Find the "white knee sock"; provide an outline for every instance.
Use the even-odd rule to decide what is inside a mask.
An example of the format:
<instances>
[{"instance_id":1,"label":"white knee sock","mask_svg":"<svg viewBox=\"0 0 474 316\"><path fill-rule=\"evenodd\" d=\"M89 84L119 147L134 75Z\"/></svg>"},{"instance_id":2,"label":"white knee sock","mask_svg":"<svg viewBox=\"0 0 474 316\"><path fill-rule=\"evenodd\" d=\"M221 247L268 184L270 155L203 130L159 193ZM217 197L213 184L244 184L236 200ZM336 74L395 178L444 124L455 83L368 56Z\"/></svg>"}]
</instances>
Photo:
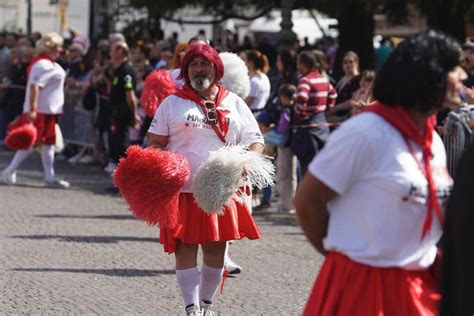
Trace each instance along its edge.
<instances>
[{"instance_id":1,"label":"white knee sock","mask_svg":"<svg viewBox=\"0 0 474 316\"><path fill-rule=\"evenodd\" d=\"M27 150L18 150L15 154L11 162L5 170L10 173L15 172L18 168L31 153L32 153L33 149L29 149Z\"/></svg>"},{"instance_id":2,"label":"white knee sock","mask_svg":"<svg viewBox=\"0 0 474 316\"><path fill-rule=\"evenodd\" d=\"M193 304L199 307L199 288L200 276L199 269L196 267L193 268L180 270L176 270L176 276L181 292L182 296L185 306Z\"/></svg>"},{"instance_id":3,"label":"white knee sock","mask_svg":"<svg viewBox=\"0 0 474 316\"><path fill-rule=\"evenodd\" d=\"M201 280L199 288L199 294L200 300L212 302L221 282L224 268L212 268L207 266L203 264L201 271Z\"/></svg>"},{"instance_id":4,"label":"white knee sock","mask_svg":"<svg viewBox=\"0 0 474 316\"><path fill-rule=\"evenodd\" d=\"M55 178L54 165L53 167L54 161L54 146L52 145L42 145L41 153L41 157L46 181L53 181Z\"/></svg>"}]
</instances>

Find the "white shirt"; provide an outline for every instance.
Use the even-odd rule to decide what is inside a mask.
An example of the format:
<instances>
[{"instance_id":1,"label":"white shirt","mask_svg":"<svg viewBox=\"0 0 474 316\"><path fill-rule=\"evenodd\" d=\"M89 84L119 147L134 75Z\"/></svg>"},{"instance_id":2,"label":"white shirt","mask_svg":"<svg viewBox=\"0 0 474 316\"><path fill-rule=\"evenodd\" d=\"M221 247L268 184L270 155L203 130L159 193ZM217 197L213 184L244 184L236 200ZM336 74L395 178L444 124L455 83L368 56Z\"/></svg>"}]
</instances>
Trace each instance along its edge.
<instances>
[{"instance_id":1,"label":"white shirt","mask_svg":"<svg viewBox=\"0 0 474 316\"><path fill-rule=\"evenodd\" d=\"M267 75L263 73L256 73L250 80L250 88L249 97L253 97L254 99L251 105L249 105L250 109L255 110L259 110L264 108L267 101L270 95L271 85L269 79Z\"/></svg>"},{"instance_id":2,"label":"white shirt","mask_svg":"<svg viewBox=\"0 0 474 316\"><path fill-rule=\"evenodd\" d=\"M401 267L408 270L425 269L433 263L436 255L436 245L442 233L442 228L434 211L431 231L421 240L423 224L427 213L428 188L426 179L400 133L380 116L372 113L361 113L345 123L331 135L326 145L309 166L309 172L340 195L328 202L329 219L328 232L323 241L325 249L340 252L357 262L379 267ZM434 132L432 148L434 156L431 164L440 204L444 208L453 183L446 169L446 156L443 144L439 136ZM417 158L422 161L422 148L411 143Z\"/></svg>"},{"instance_id":3,"label":"white shirt","mask_svg":"<svg viewBox=\"0 0 474 316\"><path fill-rule=\"evenodd\" d=\"M164 100L156 112L148 131L153 134L160 135L169 136L168 150L181 154L189 160L191 175L188 182L180 192L192 193L191 188L192 180L199 166L208 158L210 151L214 151L224 146L207 120L200 107L193 101L180 98L172 94ZM219 109L230 111L225 115L229 123L229 128L226 138L226 142L233 145L242 144L245 146L249 146L254 143L264 143L262 134L254 117L248 107L242 99L230 91L228 96L226 96L219 107Z\"/></svg>"},{"instance_id":4,"label":"white shirt","mask_svg":"<svg viewBox=\"0 0 474 316\"><path fill-rule=\"evenodd\" d=\"M58 64L45 59L41 59L34 63L31 69L28 79L24 104L23 107L23 112L30 112L30 95L31 85L34 84L39 85L38 104L37 112L45 114L60 114L63 112L64 98L64 83L66 75L64 69Z\"/></svg>"}]
</instances>

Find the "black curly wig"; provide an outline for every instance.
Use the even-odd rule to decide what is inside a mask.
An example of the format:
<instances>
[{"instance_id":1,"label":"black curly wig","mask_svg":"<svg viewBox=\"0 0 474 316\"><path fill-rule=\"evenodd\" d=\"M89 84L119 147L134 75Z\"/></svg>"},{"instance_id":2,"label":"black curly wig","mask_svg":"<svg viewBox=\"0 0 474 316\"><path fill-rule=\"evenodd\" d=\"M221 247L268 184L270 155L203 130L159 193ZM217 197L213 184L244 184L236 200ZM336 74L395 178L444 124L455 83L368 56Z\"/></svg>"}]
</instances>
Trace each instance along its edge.
<instances>
[{"instance_id":1,"label":"black curly wig","mask_svg":"<svg viewBox=\"0 0 474 316\"><path fill-rule=\"evenodd\" d=\"M400 105L406 108L415 108L419 111L425 113L435 110L440 109L445 95L447 74L461 63L461 47L455 39L441 32L433 30L428 30L411 36L399 44L381 68L376 77L373 92L375 99L390 106Z\"/></svg>"}]
</instances>

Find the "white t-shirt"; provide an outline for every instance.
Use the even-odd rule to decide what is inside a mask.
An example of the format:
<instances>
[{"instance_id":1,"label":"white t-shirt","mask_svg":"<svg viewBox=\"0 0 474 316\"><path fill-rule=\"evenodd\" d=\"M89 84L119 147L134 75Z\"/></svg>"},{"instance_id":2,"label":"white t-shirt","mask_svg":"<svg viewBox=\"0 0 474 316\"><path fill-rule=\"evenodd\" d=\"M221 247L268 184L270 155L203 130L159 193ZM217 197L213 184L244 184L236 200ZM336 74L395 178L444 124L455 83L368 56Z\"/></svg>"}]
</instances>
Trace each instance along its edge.
<instances>
[{"instance_id":1,"label":"white t-shirt","mask_svg":"<svg viewBox=\"0 0 474 316\"><path fill-rule=\"evenodd\" d=\"M349 120L332 134L324 148L309 165L309 172L340 195L328 203L327 207L330 215L327 235L323 241L325 249L340 252L357 262L379 267L401 267L408 270L425 269L433 263L436 253L436 244L442 235L442 228L434 211L431 230L421 240L423 224L427 213L428 188L426 179L400 133L380 116L372 113L363 113ZM443 144L439 136L434 132L432 148L434 156L431 164L440 204L444 210L453 183L446 168L446 156ZM422 162L421 146L411 143L417 159Z\"/></svg>"},{"instance_id":2,"label":"white t-shirt","mask_svg":"<svg viewBox=\"0 0 474 316\"><path fill-rule=\"evenodd\" d=\"M41 59L33 64L29 76L26 89L25 102L24 100L23 112L30 112L30 88L33 83L39 86L38 105L37 112L45 114L59 114L63 112L64 98L64 83L66 74L63 68L58 64L45 59Z\"/></svg>"},{"instance_id":3,"label":"white t-shirt","mask_svg":"<svg viewBox=\"0 0 474 316\"><path fill-rule=\"evenodd\" d=\"M253 110L259 110L264 108L267 101L270 95L271 85L269 79L267 75L263 73L256 73L250 80L250 88L249 97L253 97L254 99L252 103L249 107Z\"/></svg>"},{"instance_id":4,"label":"white t-shirt","mask_svg":"<svg viewBox=\"0 0 474 316\"><path fill-rule=\"evenodd\" d=\"M191 176L187 184L183 187L182 192L191 193L191 185L197 169L208 157L210 151L214 151L224 146L207 120L200 107L193 101L180 98L172 94L164 100L156 112L148 131L153 134L160 135L169 136L169 142L166 149L180 154L187 158L190 164ZM229 123L229 129L226 137L226 142L233 145L241 144L245 146L249 146L254 143L264 143L262 134L254 117L248 107L242 99L230 91L228 95L224 99L218 108L229 112L225 115Z\"/></svg>"}]
</instances>

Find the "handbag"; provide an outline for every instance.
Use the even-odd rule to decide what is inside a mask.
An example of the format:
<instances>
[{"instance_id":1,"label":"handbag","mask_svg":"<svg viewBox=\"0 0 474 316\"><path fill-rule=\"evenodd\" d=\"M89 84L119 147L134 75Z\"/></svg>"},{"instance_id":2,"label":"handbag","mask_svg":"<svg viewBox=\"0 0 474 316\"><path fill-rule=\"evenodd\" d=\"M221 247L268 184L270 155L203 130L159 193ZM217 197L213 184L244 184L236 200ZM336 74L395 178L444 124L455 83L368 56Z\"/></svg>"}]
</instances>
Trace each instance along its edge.
<instances>
[{"instance_id":1,"label":"handbag","mask_svg":"<svg viewBox=\"0 0 474 316\"><path fill-rule=\"evenodd\" d=\"M287 143L288 139L288 133L284 133L282 134L278 133L275 129L273 129L269 131L266 136L266 142L269 144L276 146L283 146Z\"/></svg>"}]
</instances>

